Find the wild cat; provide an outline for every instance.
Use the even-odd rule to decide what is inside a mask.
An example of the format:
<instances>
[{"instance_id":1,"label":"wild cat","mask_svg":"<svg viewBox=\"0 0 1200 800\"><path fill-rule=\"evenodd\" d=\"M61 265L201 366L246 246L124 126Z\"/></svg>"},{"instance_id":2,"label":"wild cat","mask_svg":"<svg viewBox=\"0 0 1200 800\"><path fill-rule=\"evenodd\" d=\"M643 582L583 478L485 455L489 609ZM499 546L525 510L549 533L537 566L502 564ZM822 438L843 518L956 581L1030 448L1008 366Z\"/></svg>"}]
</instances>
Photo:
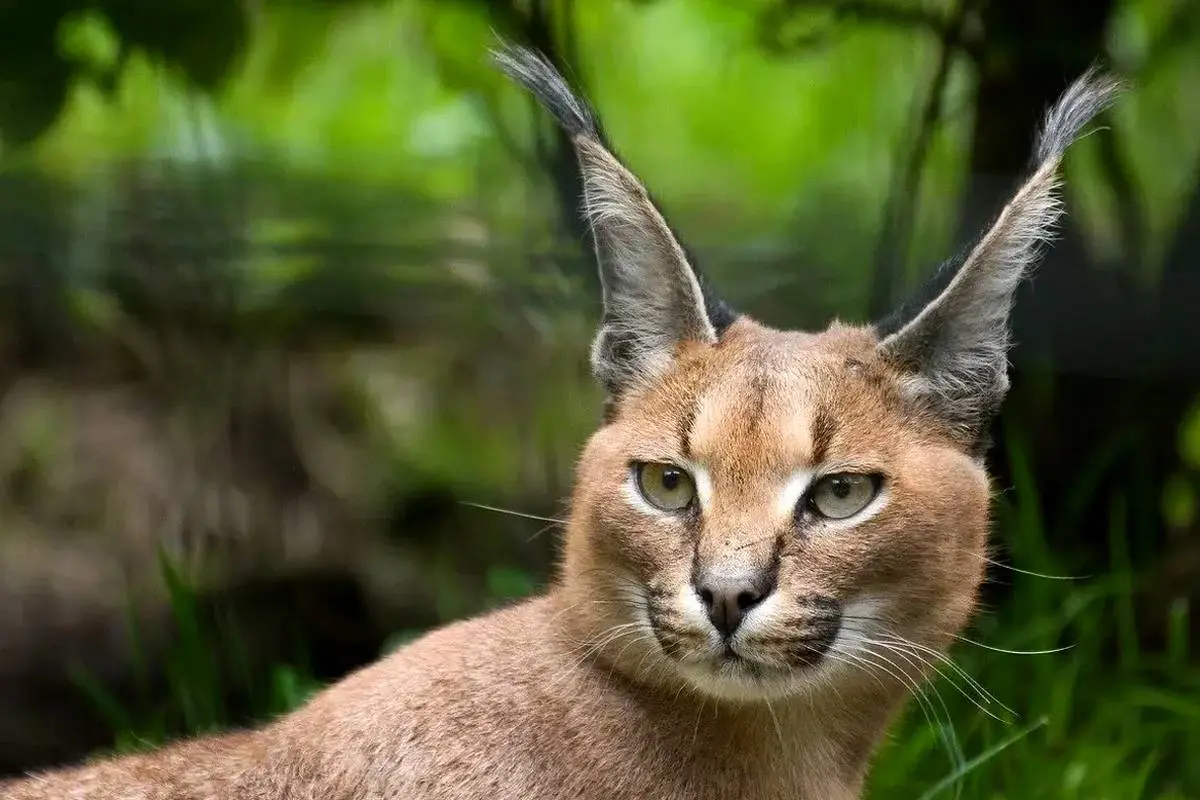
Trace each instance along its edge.
<instances>
[{"instance_id":1,"label":"wild cat","mask_svg":"<svg viewBox=\"0 0 1200 800\"><path fill-rule=\"evenodd\" d=\"M737 312L716 297L644 188L607 145L595 115L540 54L505 44L495 55L499 68L539 99L569 134L581 167L605 307L589 358L607 397L604 417L579 458L560 566L549 591L510 607L442 627L324 690L296 711L258 729L183 741L152 751L37 775L0 787L4 800L215 800L227 798L343 800L778 799L847 800L860 797L873 751L935 653L943 652L972 615L984 571L991 487L984 463L988 426L1007 391L1008 316L1015 290L1059 218L1058 167L1068 145L1119 93L1119 82L1092 69L1073 83L1046 116L1031 173L980 238L940 268L920 301L873 325L832 324L821 333L777 330Z\"/></svg>"}]
</instances>

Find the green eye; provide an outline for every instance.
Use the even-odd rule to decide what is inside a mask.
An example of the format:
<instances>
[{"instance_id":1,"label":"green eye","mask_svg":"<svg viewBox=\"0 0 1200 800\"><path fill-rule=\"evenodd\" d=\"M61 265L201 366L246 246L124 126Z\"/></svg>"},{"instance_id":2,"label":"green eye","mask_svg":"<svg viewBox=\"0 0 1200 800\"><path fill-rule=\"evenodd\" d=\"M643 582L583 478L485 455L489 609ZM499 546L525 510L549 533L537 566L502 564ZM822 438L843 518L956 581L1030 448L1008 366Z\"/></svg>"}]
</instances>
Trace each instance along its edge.
<instances>
[{"instance_id":1,"label":"green eye","mask_svg":"<svg viewBox=\"0 0 1200 800\"><path fill-rule=\"evenodd\" d=\"M826 518L836 520L849 518L861 512L877 496L881 483L879 476L873 475L849 473L837 473L825 477L816 482L809 492L808 499L809 509Z\"/></svg>"},{"instance_id":2,"label":"green eye","mask_svg":"<svg viewBox=\"0 0 1200 800\"><path fill-rule=\"evenodd\" d=\"M693 502L695 495L695 483L687 472L671 464L655 463L641 463L636 466L636 478L639 490L647 502L659 509L667 511L678 511L687 507Z\"/></svg>"}]
</instances>

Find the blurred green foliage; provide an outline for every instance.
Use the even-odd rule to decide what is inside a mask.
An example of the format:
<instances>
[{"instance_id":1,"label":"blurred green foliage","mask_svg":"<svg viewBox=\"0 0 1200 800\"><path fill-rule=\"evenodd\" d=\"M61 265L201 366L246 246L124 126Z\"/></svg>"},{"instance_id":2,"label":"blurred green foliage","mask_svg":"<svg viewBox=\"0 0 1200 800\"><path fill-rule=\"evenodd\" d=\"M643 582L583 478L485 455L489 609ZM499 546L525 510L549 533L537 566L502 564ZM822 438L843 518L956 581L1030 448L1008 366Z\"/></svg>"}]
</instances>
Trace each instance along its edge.
<instances>
[{"instance_id":1,"label":"blurred green foliage","mask_svg":"<svg viewBox=\"0 0 1200 800\"><path fill-rule=\"evenodd\" d=\"M591 322L571 271L580 265L553 233L555 197L532 151L547 122L485 63L493 25L536 4L461 2L262 2L161 2L156 1L10 3L0 11L0 137L4 167L85 183L96 170L147 156L223 171L247 185L286 166L285 201L250 192L232 271L242 331L309 332L317 313L360 318L404 295L432 343L387 354L430 383L435 411L400 445L378 436L397 482L446 484L466 496L517 490L528 479L530 453L569 453L595 420L597 396L584 388L581 361ZM799 3L773 33L798 46L784 52L760 46L772 3L677 0L614 2L555 3L557 31L620 152L654 189L685 238L715 255L711 272L732 300L781 324L817 325L834 315L860 319L866 307L872 258L890 184L914 135L914 111L939 57L939 39L905 25L863 24L833 4ZM1186 604L1171 605L1166 647L1149 650L1140 639L1133 598L1143 578L1128 559L1128 498L1097 498L1087 482L1097 466L1082 463L1071 507L1107 503L1112 574L1089 582L1052 579L1079 566L1050 547L1056 536L1039 503L1038 482L1017 438L1010 442L1015 489L1001 498L997 535L1017 571L995 571L1013 589L1011 602L982 616L969 638L955 650L955 662L894 730L872 777L874 797L1069 798L1185 798L1200 794L1200 679ZM1156 43L1183 27L1172 3L1122 0L1109 27L1109 57L1139 74L1139 86L1113 117L1119 150L1129 163L1147 235L1136 263L1151 282L1177 226L1200 159L1200 105L1190 95L1200 83L1200 47L1181 48L1159 58ZM161 568L180 633L166 665L167 689L124 706L84 674L77 679L113 726L118 750L231 724L213 652L237 652L236 636L197 617L188 581L164 559ZM943 115L926 155L911 246L902 259L911 282L951 249L967 162L975 75L964 61L948 77ZM1085 140L1069 160L1067 199L1101 262L1115 250L1118 210L1094 141ZM90 273L70 291L70 312L87 330L129 331L139 287ZM263 719L294 707L317 688L299 652L293 661L238 679ZM1181 425L1179 475L1162 490L1163 516L1177 528L1195 523L1200 452L1200 407ZM482 408L484 368L464 387L462 360L479 361L519 338L532 349L504 386L521 386L519 402ZM421 245L437 249L442 260L491 254L474 303L440 321L431 298L452 279ZM541 578L499 563L486 575L484 605L530 594ZM432 565L440 580L439 614L445 621L477 609L457 588L453 562ZM504 235L451 249L447 208ZM373 398L380 430L396 424L381 397L397 388L383 369L355 390ZM386 256L313 251L330 243L389 246ZM560 268L535 271L509 253L534 253ZM386 644L388 650L421 633L405 629Z\"/></svg>"},{"instance_id":2,"label":"blurred green foliage","mask_svg":"<svg viewBox=\"0 0 1200 800\"><path fill-rule=\"evenodd\" d=\"M472 3L392 2L368 4L267 3L260 9L236 67L176 69L167 44L146 47L97 10L65 16L57 28L57 48L88 64L111 64L118 46L123 57L108 83L89 70L73 75L62 112L28 154L47 170L81 171L116 157L147 153L216 160L245 156L286 159L290 168L331 171L348 179L411 185L430 195L463 202L486 186L501 207L524 187L506 130L529 125L515 113L529 105L491 69L483 55L492 38L489 18ZM662 0L645 6L623 3L578 4L571 18L581 75L622 152L690 230L705 231L716 217L723 236L755 237L807 218L831 200L852 210L866 232L874 228L903 137L908 136L915 99L934 62L939 42L901 28L842 23L836 37L807 53L785 58L756 46L764 2L740 4ZM1200 155L1186 124L1155 125L1167 103L1158 102L1197 70L1192 58L1155 73L1122 115L1150 208L1177 208L1182 177L1179 167ZM920 228L921 268L942 255L955 223L944 211L964 173L963 146L969 131L970 71L957 67L947 88L949 110L930 151ZM1119 30L1125 51L1154 34L1160 3L1142 0L1123 5ZM869 237L850 237L826 257L846 270L865 262ZM228 43L232 34L212 37L197 27L195 38ZM1072 193L1096 183L1072 178ZM188 77L192 73L224 75L224 81ZM1177 108L1184 115L1198 114L1190 105Z\"/></svg>"}]
</instances>

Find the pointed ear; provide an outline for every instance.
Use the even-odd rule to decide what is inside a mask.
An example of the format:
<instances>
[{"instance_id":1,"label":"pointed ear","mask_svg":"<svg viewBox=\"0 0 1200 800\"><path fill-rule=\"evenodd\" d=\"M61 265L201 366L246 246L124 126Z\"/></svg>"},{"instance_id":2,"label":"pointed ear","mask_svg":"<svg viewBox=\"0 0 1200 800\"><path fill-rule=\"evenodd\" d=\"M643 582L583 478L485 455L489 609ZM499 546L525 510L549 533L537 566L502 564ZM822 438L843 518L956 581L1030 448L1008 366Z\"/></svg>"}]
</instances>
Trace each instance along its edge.
<instances>
[{"instance_id":1,"label":"pointed ear","mask_svg":"<svg viewBox=\"0 0 1200 800\"><path fill-rule=\"evenodd\" d=\"M526 89L558 120L574 147L582 174L584 189L584 213L592 233L603 291L604 317L591 349L593 372L614 398L630 386L641 385L662 374L685 342L715 343L721 331L733 321L734 315L723 303L706 295L703 281L643 185L620 161L606 144L594 112L572 90L552 64L538 53L502 42L492 55L500 70Z\"/></svg>"},{"instance_id":2,"label":"pointed ear","mask_svg":"<svg viewBox=\"0 0 1200 800\"><path fill-rule=\"evenodd\" d=\"M876 326L880 354L905 375L904 391L946 422L964 444L978 451L983 449L986 430L1008 390L1009 315L1016 289L1025 273L1038 261L1042 247L1049 239L1062 211L1058 195L1059 167L1064 153L1091 119L1109 107L1121 90L1119 81L1092 68L1075 81L1048 112L1036 145L1034 170L979 240L957 258L943 264L923 294L933 298L893 315Z\"/></svg>"}]
</instances>

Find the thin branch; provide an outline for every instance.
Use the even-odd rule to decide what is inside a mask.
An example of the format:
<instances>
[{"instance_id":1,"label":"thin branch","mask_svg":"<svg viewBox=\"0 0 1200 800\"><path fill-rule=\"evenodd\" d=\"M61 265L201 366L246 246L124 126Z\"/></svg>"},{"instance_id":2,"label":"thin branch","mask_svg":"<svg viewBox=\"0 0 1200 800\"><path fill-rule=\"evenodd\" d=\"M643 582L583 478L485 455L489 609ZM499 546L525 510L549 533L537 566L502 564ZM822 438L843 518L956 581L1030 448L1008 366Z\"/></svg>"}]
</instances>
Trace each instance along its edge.
<instances>
[{"instance_id":1,"label":"thin branch","mask_svg":"<svg viewBox=\"0 0 1200 800\"><path fill-rule=\"evenodd\" d=\"M892 182L885 208L883 225L879 235L874 261L869 310L873 318L886 313L892 302L895 275L906 259L914 227L925 164L933 138L943 113L945 91L959 48L959 35L971 10L971 0L965 0L957 8L943 38L937 62L919 121L911 152L903 169L897 172L897 179Z\"/></svg>"},{"instance_id":2,"label":"thin branch","mask_svg":"<svg viewBox=\"0 0 1200 800\"><path fill-rule=\"evenodd\" d=\"M848 20L865 25L883 25L896 28L914 29L933 33L945 42L955 38L967 50L973 50L973 44L964 39L962 22L958 13L947 17L929 9L873 0L785 0L763 12L759 24L760 37L766 49L778 53L786 53L818 44L833 26ZM831 14L822 30L786 41L783 34L787 26L797 14L822 9Z\"/></svg>"},{"instance_id":3,"label":"thin branch","mask_svg":"<svg viewBox=\"0 0 1200 800\"><path fill-rule=\"evenodd\" d=\"M590 256L590 238L580 207L583 190L582 178L569 137L558 125L548 130L544 124L539 124L544 118L535 98L529 97L529 105L535 124L534 156L520 158L528 170L537 167L549 174L556 196L560 228L575 242L579 244L585 257ZM559 44L553 31L551 0L534 0L527 13L522 13L513 2L495 2L488 5L494 27L520 42L538 50L558 69L565 74L572 72L566 65L573 63L574 41L571 13L573 8L573 0L562 0L562 23L567 32ZM586 275L595 279L594 272L589 270Z\"/></svg>"},{"instance_id":4,"label":"thin branch","mask_svg":"<svg viewBox=\"0 0 1200 800\"><path fill-rule=\"evenodd\" d=\"M537 150L541 162L549 172L557 194L560 224L573 240L579 243L590 253L589 233L580 206L583 195L583 179L574 151L574 146L562 126L554 125L547 136L545 126L537 139ZM567 74L567 65L574 62L574 54L569 48L574 42L571 36L562 45L557 45L552 27L551 13L548 7L550 0L535 0L525 27L526 40L532 46L541 51L560 72ZM572 0L565 0L563 13L566 26L570 26ZM530 101L536 115L542 113L531 96ZM577 85L583 83L576 77Z\"/></svg>"}]
</instances>

